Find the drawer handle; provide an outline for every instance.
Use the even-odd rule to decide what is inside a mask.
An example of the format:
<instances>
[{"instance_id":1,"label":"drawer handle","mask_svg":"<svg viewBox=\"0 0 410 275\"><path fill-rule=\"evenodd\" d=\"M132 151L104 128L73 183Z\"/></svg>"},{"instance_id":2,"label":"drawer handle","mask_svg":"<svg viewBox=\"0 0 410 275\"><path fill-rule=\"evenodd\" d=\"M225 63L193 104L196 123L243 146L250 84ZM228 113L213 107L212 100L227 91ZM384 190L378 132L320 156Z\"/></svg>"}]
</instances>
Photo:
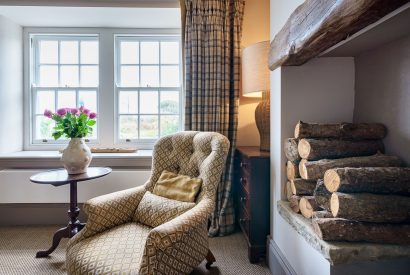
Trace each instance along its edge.
<instances>
[{"instance_id":1,"label":"drawer handle","mask_svg":"<svg viewBox=\"0 0 410 275\"><path fill-rule=\"evenodd\" d=\"M241 197L240 200L242 202L244 202L248 199L245 197Z\"/></svg>"},{"instance_id":2,"label":"drawer handle","mask_svg":"<svg viewBox=\"0 0 410 275\"><path fill-rule=\"evenodd\" d=\"M240 167L242 168L246 168L247 165L245 164L247 163L241 162L240 163Z\"/></svg>"},{"instance_id":3,"label":"drawer handle","mask_svg":"<svg viewBox=\"0 0 410 275\"><path fill-rule=\"evenodd\" d=\"M247 219L242 218L238 220L242 223L244 223L248 221L248 219Z\"/></svg>"},{"instance_id":4,"label":"drawer handle","mask_svg":"<svg viewBox=\"0 0 410 275\"><path fill-rule=\"evenodd\" d=\"M241 177L240 179L240 183L243 184L247 183L246 182L246 179L245 179Z\"/></svg>"}]
</instances>

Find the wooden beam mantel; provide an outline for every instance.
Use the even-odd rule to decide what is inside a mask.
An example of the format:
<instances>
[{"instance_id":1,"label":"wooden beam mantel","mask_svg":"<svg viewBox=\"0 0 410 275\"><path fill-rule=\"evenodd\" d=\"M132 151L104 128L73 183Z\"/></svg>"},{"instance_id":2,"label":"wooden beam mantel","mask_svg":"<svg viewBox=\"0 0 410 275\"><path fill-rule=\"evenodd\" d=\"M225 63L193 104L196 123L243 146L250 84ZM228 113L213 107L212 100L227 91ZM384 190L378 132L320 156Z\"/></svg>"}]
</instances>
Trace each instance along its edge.
<instances>
[{"instance_id":1,"label":"wooden beam mantel","mask_svg":"<svg viewBox=\"0 0 410 275\"><path fill-rule=\"evenodd\" d=\"M273 70L281 66L301 65L343 40L367 26L375 22L396 9L410 1L410 0L305 0L291 15L284 26L274 38L271 43L269 57L269 68Z\"/></svg>"}]
</instances>

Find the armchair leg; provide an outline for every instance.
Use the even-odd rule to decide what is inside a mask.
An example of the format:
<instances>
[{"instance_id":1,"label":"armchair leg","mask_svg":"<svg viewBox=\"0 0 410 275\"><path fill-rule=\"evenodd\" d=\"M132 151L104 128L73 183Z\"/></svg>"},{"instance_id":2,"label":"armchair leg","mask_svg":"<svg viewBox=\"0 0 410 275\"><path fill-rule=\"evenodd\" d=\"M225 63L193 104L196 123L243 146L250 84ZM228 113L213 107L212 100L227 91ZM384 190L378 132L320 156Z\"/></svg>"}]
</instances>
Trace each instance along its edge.
<instances>
[{"instance_id":1,"label":"armchair leg","mask_svg":"<svg viewBox=\"0 0 410 275\"><path fill-rule=\"evenodd\" d=\"M206 256L206 262L207 260L206 267L208 269L210 269L211 265L216 261L215 257L211 251L210 249L209 249Z\"/></svg>"}]
</instances>

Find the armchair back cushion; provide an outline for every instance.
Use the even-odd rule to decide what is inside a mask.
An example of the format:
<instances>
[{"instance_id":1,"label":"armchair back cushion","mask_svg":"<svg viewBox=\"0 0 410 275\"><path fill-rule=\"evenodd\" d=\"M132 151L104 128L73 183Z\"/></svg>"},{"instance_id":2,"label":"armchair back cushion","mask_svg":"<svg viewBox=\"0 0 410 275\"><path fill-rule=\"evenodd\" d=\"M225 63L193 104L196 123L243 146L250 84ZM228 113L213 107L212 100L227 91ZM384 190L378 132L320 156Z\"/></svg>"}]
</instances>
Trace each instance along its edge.
<instances>
[{"instance_id":1,"label":"armchair back cushion","mask_svg":"<svg viewBox=\"0 0 410 275\"><path fill-rule=\"evenodd\" d=\"M188 176L184 175L179 175L175 173L164 170L155 185L153 190L153 194L154 194L171 199L186 202L194 202L197 195L200 190L202 184L202 180L198 178L192 178Z\"/></svg>"},{"instance_id":2,"label":"armchair back cushion","mask_svg":"<svg viewBox=\"0 0 410 275\"><path fill-rule=\"evenodd\" d=\"M152 174L146 186L147 190L152 192L156 183L164 170L179 174L202 179L201 190L196 200L198 203L204 196L209 198L214 202L217 188L221 178L221 173L225 164L226 156L229 149L229 141L223 136L217 133L190 131L185 131L169 136L162 137L156 144L154 148L153 155Z\"/></svg>"},{"instance_id":3,"label":"armchair back cushion","mask_svg":"<svg viewBox=\"0 0 410 275\"><path fill-rule=\"evenodd\" d=\"M195 203L187 202L183 202L159 196L147 191L144 195L137 208L135 212L133 220L151 227L156 227L175 218L180 215L184 213L195 206Z\"/></svg>"}]
</instances>

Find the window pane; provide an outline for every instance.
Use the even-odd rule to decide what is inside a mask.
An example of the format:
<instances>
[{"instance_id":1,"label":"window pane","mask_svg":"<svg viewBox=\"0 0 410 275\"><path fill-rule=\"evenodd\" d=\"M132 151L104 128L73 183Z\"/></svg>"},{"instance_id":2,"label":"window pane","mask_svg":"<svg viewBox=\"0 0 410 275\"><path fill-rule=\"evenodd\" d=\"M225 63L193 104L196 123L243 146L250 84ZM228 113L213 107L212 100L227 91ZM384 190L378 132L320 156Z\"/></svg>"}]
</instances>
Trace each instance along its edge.
<instances>
[{"instance_id":1,"label":"window pane","mask_svg":"<svg viewBox=\"0 0 410 275\"><path fill-rule=\"evenodd\" d=\"M79 94L79 98L78 107L81 106L83 106L88 109L92 112L97 112L97 96L96 91L80 91Z\"/></svg>"},{"instance_id":2,"label":"window pane","mask_svg":"<svg viewBox=\"0 0 410 275\"><path fill-rule=\"evenodd\" d=\"M177 91L163 91L162 93L161 91L160 104L160 110L162 114L178 114L179 112L179 92Z\"/></svg>"},{"instance_id":3,"label":"window pane","mask_svg":"<svg viewBox=\"0 0 410 275\"><path fill-rule=\"evenodd\" d=\"M92 129L91 135L90 133L86 138L91 139L97 139L98 128L97 127L98 123L93 126L92 127L93 131Z\"/></svg>"},{"instance_id":4,"label":"window pane","mask_svg":"<svg viewBox=\"0 0 410 275\"><path fill-rule=\"evenodd\" d=\"M60 44L60 63L65 64L78 64L79 60L78 55L78 41L61 41Z\"/></svg>"},{"instance_id":5,"label":"window pane","mask_svg":"<svg viewBox=\"0 0 410 275\"><path fill-rule=\"evenodd\" d=\"M84 87L96 87L99 85L98 66L81 66L81 86Z\"/></svg>"},{"instance_id":6,"label":"window pane","mask_svg":"<svg viewBox=\"0 0 410 275\"><path fill-rule=\"evenodd\" d=\"M46 109L50 110L54 112L55 110L55 96L54 91L37 91L36 100L36 114L43 114L45 109Z\"/></svg>"},{"instance_id":7,"label":"window pane","mask_svg":"<svg viewBox=\"0 0 410 275\"><path fill-rule=\"evenodd\" d=\"M76 106L76 95L75 91L69 90L71 91L59 91L58 94L58 98L57 107L58 109L63 108L75 108Z\"/></svg>"},{"instance_id":8,"label":"window pane","mask_svg":"<svg viewBox=\"0 0 410 275\"><path fill-rule=\"evenodd\" d=\"M122 41L120 45L121 45L120 54L121 54L120 59L121 64L138 64L139 62L139 43L137 42Z\"/></svg>"},{"instance_id":9,"label":"window pane","mask_svg":"<svg viewBox=\"0 0 410 275\"><path fill-rule=\"evenodd\" d=\"M179 129L179 117L177 116L170 116L166 115L168 116L161 116L161 121L160 126L161 132L161 136L163 136L176 133Z\"/></svg>"},{"instance_id":10,"label":"window pane","mask_svg":"<svg viewBox=\"0 0 410 275\"><path fill-rule=\"evenodd\" d=\"M180 86L179 75L179 67L177 66L162 66L161 69L161 86L164 87L178 87Z\"/></svg>"},{"instance_id":11,"label":"window pane","mask_svg":"<svg viewBox=\"0 0 410 275\"><path fill-rule=\"evenodd\" d=\"M158 66L141 66L141 87L158 87L159 85L159 70Z\"/></svg>"},{"instance_id":12,"label":"window pane","mask_svg":"<svg viewBox=\"0 0 410 275\"><path fill-rule=\"evenodd\" d=\"M159 64L159 42L141 42L141 64Z\"/></svg>"},{"instance_id":13,"label":"window pane","mask_svg":"<svg viewBox=\"0 0 410 275\"><path fill-rule=\"evenodd\" d=\"M78 87L79 83L78 66L61 66L60 69L60 86L66 87Z\"/></svg>"},{"instance_id":14,"label":"window pane","mask_svg":"<svg viewBox=\"0 0 410 275\"><path fill-rule=\"evenodd\" d=\"M39 57L40 63L44 63L57 64L58 62L58 41L40 41L39 44Z\"/></svg>"},{"instance_id":15,"label":"window pane","mask_svg":"<svg viewBox=\"0 0 410 275\"><path fill-rule=\"evenodd\" d=\"M39 79L40 77L39 82L41 87L54 87L58 86L58 66L50 65L52 66L46 65L42 65L40 66Z\"/></svg>"},{"instance_id":16,"label":"window pane","mask_svg":"<svg viewBox=\"0 0 410 275\"><path fill-rule=\"evenodd\" d=\"M134 87L139 86L139 67L137 66L121 66L121 73L120 77L121 81L121 86L124 87Z\"/></svg>"},{"instance_id":17,"label":"window pane","mask_svg":"<svg viewBox=\"0 0 410 275\"><path fill-rule=\"evenodd\" d=\"M179 43L177 42L161 42L161 63L164 64L179 64Z\"/></svg>"},{"instance_id":18,"label":"window pane","mask_svg":"<svg viewBox=\"0 0 410 275\"><path fill-rule=\"evenodd\" d=\"M80 48L81 46L81 60L80 60L82 64L98 64L99 60L99 56L98 41L81 41Z\"/></svg>"},{"instance_id":19,"label":"window pane","mask_svg":"<svg viewBox=\"0 0 410 275\"><path fill-rule=\"evenodd\" d=\"M54 123L52 119L46 117L39 115L41 116L36 116L35 137L37 139L52 139L52 135L53 131Z\"/></svg>"},{"instance_id":20,"label":"window pane","mask_svg":"<svg viewBox=\"0 0 410 275\"><path fill-rule=\"evenodd\" d=\"M138 92L134 91L122 91L120 92L119 103L119 113L123 114L132 113L138 113Z\"/></svg>"},{"instance_id":21,"label":"window pane","mask_svg":"<svg viewBox=\"0 0 410 275\"><path fill-rule=\"evenodd\" d=\"M144 116L140 116L140 138L143 139L156 139L158 136L158 116L142 115Z\"/></svg>"},{"instance_id":22,"label":"window pane","mask_svg":"<svg viewBox=\"0 0 410 275\"><path fill-rule=\"evenodd\" d=\"M137 139L138 137L138 116L132 115L121 115L119 119L119 129L120 139Z\"/></svg>"},{"instance_id":23,"label":"window pane","mask_svg":"<svg viewBox=\"0 0 410 275\"><path fill-rule=\"evenodd\" d=\"M157 114L158 112L158 92L156 91L141 91L140 94L140 113L145 114Z\"/></svg>"}]
</instances>

